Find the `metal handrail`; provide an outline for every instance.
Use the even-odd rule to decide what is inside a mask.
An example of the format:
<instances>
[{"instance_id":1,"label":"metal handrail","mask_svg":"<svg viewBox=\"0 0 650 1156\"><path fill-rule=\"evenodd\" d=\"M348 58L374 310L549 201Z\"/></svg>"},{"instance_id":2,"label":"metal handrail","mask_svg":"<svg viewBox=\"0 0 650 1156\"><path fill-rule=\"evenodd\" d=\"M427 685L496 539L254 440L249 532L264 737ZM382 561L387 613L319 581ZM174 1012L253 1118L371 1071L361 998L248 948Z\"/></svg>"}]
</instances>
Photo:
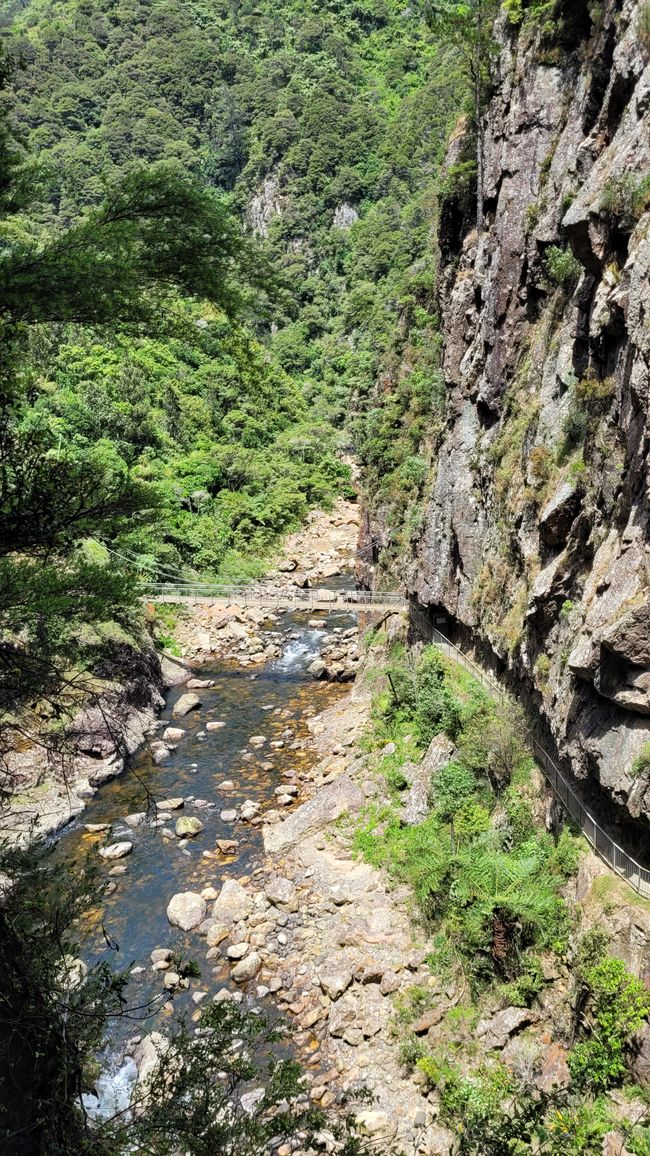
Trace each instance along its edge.
<instances>
[{"instance_id":1,"label":"metal handrail","mask_svg":"<svg viewBox=\"0 0 650 1156\"><path fill-rule=\"evenodd\" d=\"M644 868L613 840L584 805L560 769L537 739L529 731L527 736L536 760L547 781L598 856L634 889L641 896L650 899L650 869ZM429 623L423 613L410 606L410 620L416 630L469 672L501 702L511 701L505 691L440 631Z\"/></svg>"},{"instance_id":2,"label":"metal handrail","mask_svg":"<svg viewBox=\"0 0 650 1156\"><path fill-rule=\"evenodd\" d=\"M183 583L142 583L140 588L143 597L171 597L176 596L180 599L205 598L232 600L245 603L272 604L309 603L327 598L333 605L344 603L352 608L365 605L391 606L407 609L407 601L401 592L341 591L331 591L324 588L296 588L280 591L260 591L251 586L233 585L217 583Z\"/></svg>"}]
</instances>

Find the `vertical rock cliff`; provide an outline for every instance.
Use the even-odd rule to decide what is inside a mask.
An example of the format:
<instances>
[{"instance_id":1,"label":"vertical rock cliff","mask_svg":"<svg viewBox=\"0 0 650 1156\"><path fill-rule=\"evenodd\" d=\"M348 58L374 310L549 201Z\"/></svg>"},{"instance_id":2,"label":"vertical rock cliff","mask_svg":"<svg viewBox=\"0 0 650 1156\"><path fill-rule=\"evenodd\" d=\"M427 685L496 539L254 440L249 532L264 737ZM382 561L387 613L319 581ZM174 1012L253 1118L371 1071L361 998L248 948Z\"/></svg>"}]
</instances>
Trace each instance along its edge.
<instances>
[{"instance_id":1,"label":"vertical rock cliff","mask_svg":"<svg viewBox=\"0 0 650 1156\"><path fill-rule=\"evenodd\" d=\"M650 631L648 512L648 399L650 356L650 14L647 6L630 0L609 0L600 7L572 4L568 41L551 47L531 22L517 29L500 20L494 92L486 119L485 171L486 227L479 237L451 197L441 206L439 296L444 342L443 366L447 393L446 425L434 452L422 528L409 571L408 588L421 604L442 609L484 643L519 682L547 720L560 754L570 758L575 774L642 835L650 815Z\"/></svg>"}]
</instances>

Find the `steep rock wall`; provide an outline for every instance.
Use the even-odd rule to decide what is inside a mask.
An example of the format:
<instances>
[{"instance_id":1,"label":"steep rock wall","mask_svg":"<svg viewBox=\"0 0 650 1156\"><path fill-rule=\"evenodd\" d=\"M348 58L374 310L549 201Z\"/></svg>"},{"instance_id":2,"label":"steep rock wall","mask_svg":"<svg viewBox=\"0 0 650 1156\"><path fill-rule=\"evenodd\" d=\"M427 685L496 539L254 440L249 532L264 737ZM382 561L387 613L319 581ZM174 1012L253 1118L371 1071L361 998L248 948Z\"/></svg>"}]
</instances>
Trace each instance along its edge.
<instances>
[{"instance_id":1,"label":"steep rock wall","mask_svg":"<svg viewBox=\"0 0 650 1156\"><path fill-rule=\"evenodd\" d=\"M442 207L440 295L448 405L446 428L436 455L424 522L406 584L422 604L440 607L486 642L538 704L561 754L570 757L573 770L619 807L619 817L638 819L641 835L650 817L650 770L632 765L650 739L650 628L648 516L648 431L650 347L650 203L644 178L650 173L650 57L640 24L642 4L609 0L594 27L586 11L574 46L556 62L529 31L513 35L503 24L497 81L487 120L485 155L486 227L481 234L454 235L454 206Z\"/></svg>"}]
</instances>

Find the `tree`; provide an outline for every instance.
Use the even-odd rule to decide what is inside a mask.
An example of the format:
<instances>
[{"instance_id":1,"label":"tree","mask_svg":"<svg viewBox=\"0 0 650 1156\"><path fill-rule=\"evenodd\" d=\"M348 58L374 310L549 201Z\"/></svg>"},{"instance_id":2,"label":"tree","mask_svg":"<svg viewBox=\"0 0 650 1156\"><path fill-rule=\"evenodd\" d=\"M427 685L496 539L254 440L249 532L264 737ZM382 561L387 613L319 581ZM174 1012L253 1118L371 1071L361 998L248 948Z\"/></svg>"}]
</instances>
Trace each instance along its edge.
<instances>
[{"instance_id":1,"label":"tree","mask_svg":"<svg viewBox=\"0 0 650 1156\"><path fill-rule=\"evenodd\" d=\"M479 236L484 228L484 131L483 120L487 93L489 89L490 76L489 67L494 48L492 29L499 7L499 0L466 0L462 3L455 0L425 0L425 11L430 27L455 47L462 66L471 84L476 138L477 198L476 224Z\"/></svg>"}]
</instances>

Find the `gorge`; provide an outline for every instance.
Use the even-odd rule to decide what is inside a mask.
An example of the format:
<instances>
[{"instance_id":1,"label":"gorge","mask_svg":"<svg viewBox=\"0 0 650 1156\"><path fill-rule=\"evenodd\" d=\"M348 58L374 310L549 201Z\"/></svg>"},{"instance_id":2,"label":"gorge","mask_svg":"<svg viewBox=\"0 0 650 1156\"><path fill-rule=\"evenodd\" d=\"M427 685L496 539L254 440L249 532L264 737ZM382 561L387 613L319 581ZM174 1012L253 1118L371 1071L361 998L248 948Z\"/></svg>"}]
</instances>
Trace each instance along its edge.
<instances>
[{"instance_id":1,"label":"gorge","mask_svg":"<svg viewBox=\"0 0 650 1156\"><path fill-rule=\"evenodd\" d=\"M591 815L635 862L650 869L650 687L647 475L650 341L650 6L643 0L472 0L401 5L395 0L133 0L15 0L1 12L0 105L0 715L2 868L0 1133L6 1153L359 1154L643 1156L650 1150L650 904L588 844L533 759L538 739ZM219 583L274 593L271 610L236 600L192 606L150 592ZM402 593L408 611L328 604L338 590ZM428 644L417 624L439 629L461 649ZM296 611L294 592L319 593L318 609Z\"/></svg>"}]
</instances>

